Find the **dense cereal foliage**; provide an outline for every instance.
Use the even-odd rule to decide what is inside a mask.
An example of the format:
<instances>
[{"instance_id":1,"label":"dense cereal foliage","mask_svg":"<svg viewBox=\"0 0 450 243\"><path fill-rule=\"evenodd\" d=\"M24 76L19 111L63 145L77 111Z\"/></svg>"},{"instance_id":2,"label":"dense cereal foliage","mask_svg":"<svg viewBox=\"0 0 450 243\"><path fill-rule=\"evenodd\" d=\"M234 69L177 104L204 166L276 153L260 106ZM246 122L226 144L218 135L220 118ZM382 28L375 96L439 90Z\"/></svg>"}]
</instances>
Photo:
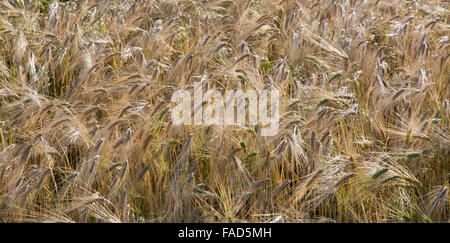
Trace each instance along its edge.
<instances>
[{"instance_id":1,"label":"dense cereal foliage","mask_svg":"<svg viewBox=\"0 0 450 243\"><path fill-rule=\"evenodd\" d=\"M0 222L449 222L450 127L450 41L449 2L434 0L296 0L82 0L78 1L36 0L1 0L0 5ZM192 92L199 81L203 87L223 91L239 89L244 91L270 89L280 91L279 128L275 136L261 136L262 125L177 125L171 121L174 104L170 97L177 89ZM211 101L204 101L197 109L202 109Z\"/></svg>"}]
</instances>

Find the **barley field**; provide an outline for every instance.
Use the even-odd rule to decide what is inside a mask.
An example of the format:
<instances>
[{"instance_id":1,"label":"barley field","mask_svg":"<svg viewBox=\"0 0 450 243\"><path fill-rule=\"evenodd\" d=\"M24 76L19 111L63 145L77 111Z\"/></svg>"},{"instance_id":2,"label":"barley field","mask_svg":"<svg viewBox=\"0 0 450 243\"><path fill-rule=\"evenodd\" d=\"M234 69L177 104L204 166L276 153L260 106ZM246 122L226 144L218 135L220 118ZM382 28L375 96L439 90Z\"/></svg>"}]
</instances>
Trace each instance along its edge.
<instances>
[{"instance_id":1,"label":"barley field","mask_svg":"<svg viewBox=\"0 0 450 243\"><path fill-rule=\"evenodd\" d=\"M46 0L1 0L0 5L0 222L371 222L449 222L450 134L450 39L450 2L441 0L375 0L371 1L343 0L93 0L68 1ZM192 91L195 83L202 81L205 86L223 91L237 89L248 90L277 89L280 95L278 132L273 136L261 136L261 125L174 125L171 120L172 94L179 89Z\"/></svg>"}]
</instances>

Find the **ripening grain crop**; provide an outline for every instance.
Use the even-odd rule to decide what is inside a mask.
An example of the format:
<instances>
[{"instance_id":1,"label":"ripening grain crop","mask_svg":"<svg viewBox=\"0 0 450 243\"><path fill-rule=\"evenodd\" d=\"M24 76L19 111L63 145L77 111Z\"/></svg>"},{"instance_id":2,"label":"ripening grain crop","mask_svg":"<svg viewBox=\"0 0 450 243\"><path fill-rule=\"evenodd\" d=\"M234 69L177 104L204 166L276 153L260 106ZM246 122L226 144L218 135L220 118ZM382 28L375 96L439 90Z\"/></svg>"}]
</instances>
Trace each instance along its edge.
<instances>
[{"instance_id":1,"label":"ripening grain crop","mask_svg":"<svg viewBox=\"0 0 450 243\"><path fill-rule=\"evenodd\" d=\"M435 0L386 0L368 1L346 0L138 0L89 0L71 1L43 0L2 0L0 4L0 222L449 222L450 132L450 39L450 2ZM209 88L222 91L276 89L280 94L280 124L276 136L261 136L261 125L174 125L171 120L172 94L177 90L193 91L194 83L201 81Z\"/></svg>"}]
</instances>

